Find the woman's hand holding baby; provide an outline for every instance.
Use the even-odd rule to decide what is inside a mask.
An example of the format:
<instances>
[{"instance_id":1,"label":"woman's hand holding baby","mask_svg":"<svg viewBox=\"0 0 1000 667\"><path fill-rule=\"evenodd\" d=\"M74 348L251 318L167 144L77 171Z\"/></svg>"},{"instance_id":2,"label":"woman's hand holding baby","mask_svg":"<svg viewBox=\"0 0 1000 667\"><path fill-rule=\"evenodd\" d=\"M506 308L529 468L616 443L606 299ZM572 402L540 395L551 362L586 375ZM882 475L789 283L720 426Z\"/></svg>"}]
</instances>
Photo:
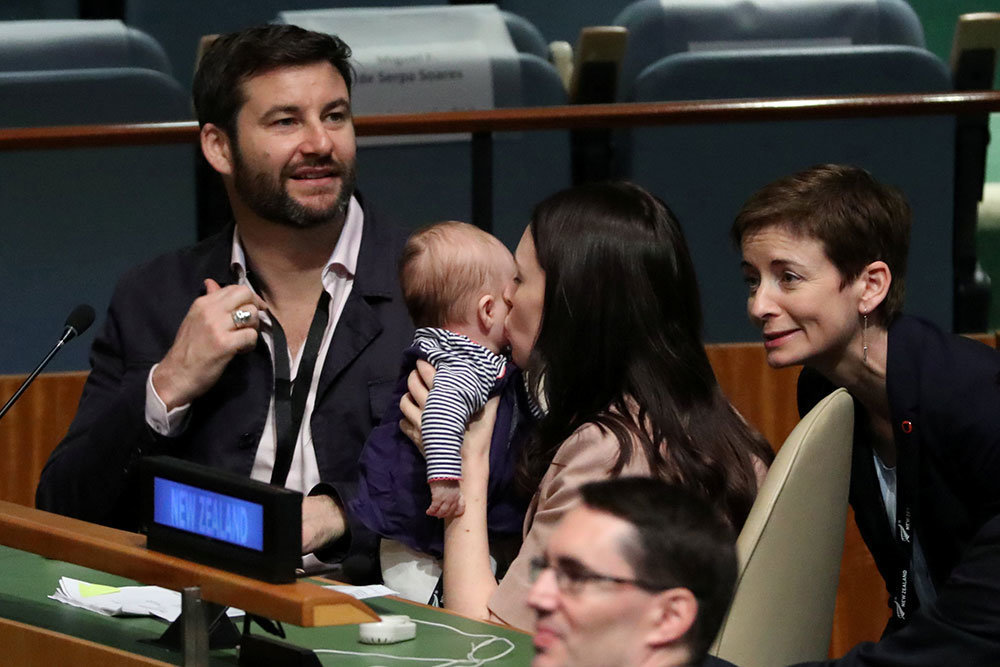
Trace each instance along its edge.
<instances>
[{"instance_id":1,"label":"woman's hand holding baby","mask_svg":"<svg viewBox=\"0 0 1000 667\"><path fill-rule=\"evenodd\" d=\"M421 417L435 373L434 367L429 363L423 360L417 360L415 370L411 371L407 379L407 386L408 392L401 398L399 406L403 416L399 424L401 430L417 447L424 454L421 432Z\"/></svg>"}]
</instances>

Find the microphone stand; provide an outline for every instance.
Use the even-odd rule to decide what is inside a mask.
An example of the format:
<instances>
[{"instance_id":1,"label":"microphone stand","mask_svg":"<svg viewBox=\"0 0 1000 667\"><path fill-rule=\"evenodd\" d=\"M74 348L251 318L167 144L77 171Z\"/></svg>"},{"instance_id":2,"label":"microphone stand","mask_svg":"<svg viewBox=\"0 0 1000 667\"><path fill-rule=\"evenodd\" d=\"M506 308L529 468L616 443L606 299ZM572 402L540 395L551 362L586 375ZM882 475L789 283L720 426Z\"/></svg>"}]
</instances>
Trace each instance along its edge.
<instances>
[{"instance_id":1,"label":"microphone stand","mask_svg":"<svg viewBox=\"0 0 1000 667\"><path fill-rule=\"evenodd\" d=\"M71 339L77 335L77 330L71 326L67 326L63 335L48 354L21 385L15 393L5 404L0 410L0 419L2 419L17 400L62 347Z\"/></svg>"}]
</instances>

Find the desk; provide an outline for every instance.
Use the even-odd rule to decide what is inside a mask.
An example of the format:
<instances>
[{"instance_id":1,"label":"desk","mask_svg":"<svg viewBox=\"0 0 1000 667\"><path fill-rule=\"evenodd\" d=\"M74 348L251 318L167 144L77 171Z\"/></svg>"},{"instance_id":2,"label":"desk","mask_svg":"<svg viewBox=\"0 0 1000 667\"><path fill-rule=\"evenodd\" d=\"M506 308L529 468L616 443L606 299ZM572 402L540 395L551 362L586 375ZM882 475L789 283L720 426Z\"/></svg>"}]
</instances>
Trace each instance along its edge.
<instances>
[{"instance_id":1,"label":"desk","mask_svg":"<svg viewBox=\"0 0 1000 667\"><path fill-rule=\"evenodd\" d=\"M103 667L181 665L181 652L171 652L139 641L160 636L166 627L165 623L149 618L112 618L47 599L56 590L60 576L113 586L134 585L132 580L6 547L0 549L0 664L23 665L99 664ZM311 649L326 648L398 656L463 658L475 640L446 629L418 624L416 640L391 645L367 646L357 642L358 629L355 625L307 628L284 624L288 641ZM443 611L390 598L378 598L365 602L379 614L407 614L417 620L444 624L466 633L491 635L507 639L515 645L512 652L489 665L528 665L533 654L530 636L520 632L468 619ZM323 665L354 666L421 664L384 658L318 654ZM212 666L236 665L234 650L212 651ZM494 656L507 649L505 645L495 642L476 654L481 659Z\"/></svg>"}]
</instances>

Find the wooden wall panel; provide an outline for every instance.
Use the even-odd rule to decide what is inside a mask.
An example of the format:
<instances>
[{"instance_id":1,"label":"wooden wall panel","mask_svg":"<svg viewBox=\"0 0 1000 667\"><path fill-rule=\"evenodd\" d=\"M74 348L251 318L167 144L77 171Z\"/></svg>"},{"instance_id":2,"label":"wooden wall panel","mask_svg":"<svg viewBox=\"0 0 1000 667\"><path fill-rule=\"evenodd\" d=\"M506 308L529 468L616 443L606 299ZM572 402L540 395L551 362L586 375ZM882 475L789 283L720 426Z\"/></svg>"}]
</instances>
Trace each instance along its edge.
<instances>
[{"instance_id":1,"label":"wooden wall panel","mask_svg":"<svg viewBox=\"0 0 1000 667\"><path fill-rule=\"evenodd\" d=\"M75 412L86 376L85 372L41 374L0 423L0 499L33 506L34 491L42 468L50 452L64 435ZM723 390L747 419L777 448L798 421L794 389L798 371L794 369L771 370L766 364L762 346L758 344L725 344L709 346L708 353ZM15 392L25 376L0 376L0 397L4 400Z\"/></svg>"},{"instance_id":2,"label":"wooden wall panel","mask_svg":"<svg viewBox=\"0 0 1000 667\"><path fill-rule=\"evenodd\" d=\"M799 372L799 368L772 369L767 364L763 346L757 343L712 344L706 348L711 363L723 391L744 417L760 431L776 451L798 422L798 413L795 398L796 383Z\"/></svg>"},{"instance_id":3,"label":"wooden wall panel","mask_svg":"<svg viewBox=\"0 0 1000 667\"><path fill-rule=\"evenodd\" d=\"M75 413L87 374L83 372L41 374L0 422L0 499L33 507L35 490L42 469L51 451L65 434ZM17 389L26 376L0 376L0 398L4 403Z\"/></svg>"}]
</instances>

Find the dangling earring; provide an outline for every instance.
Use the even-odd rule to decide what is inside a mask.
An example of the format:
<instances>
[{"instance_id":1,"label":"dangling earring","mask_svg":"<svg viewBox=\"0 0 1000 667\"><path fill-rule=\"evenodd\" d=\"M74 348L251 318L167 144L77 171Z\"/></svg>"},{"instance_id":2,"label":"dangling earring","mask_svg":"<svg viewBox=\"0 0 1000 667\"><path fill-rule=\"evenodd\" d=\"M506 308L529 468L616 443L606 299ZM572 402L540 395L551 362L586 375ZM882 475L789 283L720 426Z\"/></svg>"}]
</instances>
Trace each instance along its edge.
<instances>
[{"instance_id":1,"label":"dangling earring","mask_svg":"<svg viewBox=\"0 0 1000 667\"><path fill-rule=\"evenodd\" d=\"M867 331L868 321L868 317L866 312L863 312L863 327L862 334L863 356L863 363L867 363L868 351L868 347L866 335Z\"/></svg>"}]
</instances>

